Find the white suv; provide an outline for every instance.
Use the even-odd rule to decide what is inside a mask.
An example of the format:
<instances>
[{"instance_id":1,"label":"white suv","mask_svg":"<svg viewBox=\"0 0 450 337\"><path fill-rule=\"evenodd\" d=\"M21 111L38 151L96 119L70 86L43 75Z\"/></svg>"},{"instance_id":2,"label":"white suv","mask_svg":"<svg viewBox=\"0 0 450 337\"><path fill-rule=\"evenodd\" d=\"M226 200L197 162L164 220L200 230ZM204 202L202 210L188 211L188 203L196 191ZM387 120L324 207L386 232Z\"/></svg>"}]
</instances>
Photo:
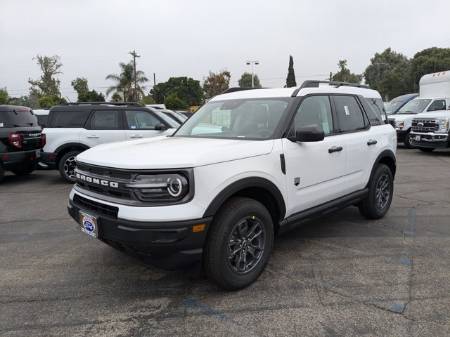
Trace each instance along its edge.
<instances>
[{"instance_id":1,"label":"white suv","mask_svg":"<svg viewBox=\"0 0 450 337\"><path fill-rule=\"evenodd\" d=\"M57 168L64 179L69 182L74 182L75 157L82 152L97 145L106 143L124 141L129 139L144 138L173 133L179 124L157 111L131 103L71 103L67 105L56 106L50 109L47 122L43 131L47 138L47 143L43 150L40 162L51 168Z\"/></svg>"},{"instance_id":2,"label":"white suv","mask_svg":"<svg viewBox=\"0 0 450 337\"><path fill-rule=\"evenodd\" d=\"M76 184L70 194L68 210L84 232L118 248L128 249L149 256L160 265L185 264L201 257L208 276L225 289L241 289L256 280L269 260L275 235L292 227L309 218L355 204L365 217L375 219L383 217L389 209L392 200L396 167L396 135L394 129L383 121L378 105L382 103L378 93L364 87L332 82L307 81L298 89L259 89L233 92L214 97L181 126L173 136L103 145L84 152L77 157Z\"/></svg>"}]
</instances>

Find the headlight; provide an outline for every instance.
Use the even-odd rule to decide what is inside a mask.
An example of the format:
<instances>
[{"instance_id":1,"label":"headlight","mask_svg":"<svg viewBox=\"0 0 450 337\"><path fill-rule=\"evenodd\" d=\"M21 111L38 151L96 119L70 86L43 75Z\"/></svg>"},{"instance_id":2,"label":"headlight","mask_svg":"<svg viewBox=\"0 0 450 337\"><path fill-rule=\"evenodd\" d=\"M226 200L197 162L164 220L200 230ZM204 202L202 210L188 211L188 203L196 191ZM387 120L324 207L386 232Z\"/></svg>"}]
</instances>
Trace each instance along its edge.
<instances>
[{"instance_id":1,"label":"headlight","mask_svg":"<svg viewBox=\"0 0 450 337\"><path fill-rule=\"evenodd\" d=\"M439 132L444 132L444 133L448 132L449 128L449 120L448 118L446 119L438 119L437 122L439 126L438 131Z\"/></svg>"},{"instance_id":2,"label":"headlight","mask_svg":"<svg viewBox=\"0 0 450 337\"><path fill-rule=\"evenodd\" d=\"M189 177L180 173L163 173L159 174L144 174L136 176L133 182L126 185L128 186L140 201L152 203L159 203L163 204L180 202L187 197L190 191L189 181Z\"/></svg>"},{"instance_id":3,"label":"headlight","mask_svg":"<svg viewBox=\"0 0 450 337\"><path fill-rule=\"evenodd\" d=\"M404 121L396 121L395 125L396 125L397 128L402 129L404 128Z\"/></svg>"}]
</instances>

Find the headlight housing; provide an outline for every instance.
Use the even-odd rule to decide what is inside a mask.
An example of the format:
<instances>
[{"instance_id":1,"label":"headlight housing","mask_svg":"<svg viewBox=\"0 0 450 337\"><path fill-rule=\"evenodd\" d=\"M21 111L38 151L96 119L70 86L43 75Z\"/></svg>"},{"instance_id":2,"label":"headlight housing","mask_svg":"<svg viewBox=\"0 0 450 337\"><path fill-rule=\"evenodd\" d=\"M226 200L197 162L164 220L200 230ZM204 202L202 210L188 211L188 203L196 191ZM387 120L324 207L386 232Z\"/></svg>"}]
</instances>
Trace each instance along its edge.
<instances>
[{"instance_id":1,"label":"headlight housing","mask_svg":"<svg viewBox=\"0 0 450 337\"><path fill-rule=\"evenodd\" d=\"M435 122L437 122L439 127L437 132L446 133L449 131L449 118L444 118L446 119L439 119Z\"/></svg>"},{"instance_id":2,"label":"headlight housing","mask_svg":"<svg viewBox=\"0 0 450 337\"><path fill-rule=\"evenodd\" d=\"M404 121L397 121L395 122L396 128L403 129L404 127Z\"/></svg>"},{"instance_id":3,"label":"headlight housing","mask_svg":"<svg viewBox=\"0 0 450 337\"><path fill-rule=\"evenodd\" d=\"M132 192L139 201L159 205L175 204L189 201L193 195L193 175L188 172L181 172L179 173L157 173L153 174L147 173L140 174L134 177L133 182L129 183L126 185Z\"/></svg>"}]
</instances>

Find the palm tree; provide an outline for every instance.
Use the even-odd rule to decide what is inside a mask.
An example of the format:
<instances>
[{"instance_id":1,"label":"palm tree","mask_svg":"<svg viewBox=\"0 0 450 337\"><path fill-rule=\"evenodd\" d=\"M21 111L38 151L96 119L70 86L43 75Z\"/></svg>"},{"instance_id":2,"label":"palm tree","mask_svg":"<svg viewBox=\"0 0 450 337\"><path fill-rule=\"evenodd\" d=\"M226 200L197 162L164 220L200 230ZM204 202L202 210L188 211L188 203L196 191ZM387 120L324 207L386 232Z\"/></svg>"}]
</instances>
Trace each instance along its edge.
<instances>
[{"instance_id":1,"label":"palm tree","mask_svg":"<svg viewBox=\"0 0 450 337\"><path fill-rule=\"evenodd\" d=\"M133 65L131 62L127 64L122 62L118 64L120 65L121 70L120 74L109 74L105 79L115 81L116 83L107 89L106 94L108 95L114 92L116 94L122 96L125 102L132 101L137 97L139 98L145 96L144 91L145 87L141 84L148 82L148 78L145 77L145 73L141 70L136 71L136 89L134 83L134 70Z\"/></svg>"}]
</instances>

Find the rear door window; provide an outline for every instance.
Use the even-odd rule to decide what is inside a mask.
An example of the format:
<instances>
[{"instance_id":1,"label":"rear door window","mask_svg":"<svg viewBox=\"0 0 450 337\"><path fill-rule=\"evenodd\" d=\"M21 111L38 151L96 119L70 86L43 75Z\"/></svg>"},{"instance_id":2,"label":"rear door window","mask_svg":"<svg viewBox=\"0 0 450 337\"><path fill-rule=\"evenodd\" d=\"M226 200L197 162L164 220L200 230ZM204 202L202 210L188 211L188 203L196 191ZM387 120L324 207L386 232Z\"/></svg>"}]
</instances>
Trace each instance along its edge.
<instances>
[{"instance_id":1,"label":"rear door window","mask_svg":"<svg viewBox=\"0 0 450 337\"><path fill-rule=\"evenodd\" d=\"M120 111L112 110L99 110L94 112L92 116L90 126L91 124L91 129L96 130L116 130L121 129L121 115Z\"/></svg>"},{"instance_id":2,"label":"rear door window","mask_svg":"<svg viewBox=\"0 0 450 337\"><path fill-rule=\"evenodd\" d=\"M352 132L360 130L365 129L367 125L365 120L364 115L355 97L343 95L333 96L332 95L334 103L340 132Z\"/></svg>"}]
</instances>

